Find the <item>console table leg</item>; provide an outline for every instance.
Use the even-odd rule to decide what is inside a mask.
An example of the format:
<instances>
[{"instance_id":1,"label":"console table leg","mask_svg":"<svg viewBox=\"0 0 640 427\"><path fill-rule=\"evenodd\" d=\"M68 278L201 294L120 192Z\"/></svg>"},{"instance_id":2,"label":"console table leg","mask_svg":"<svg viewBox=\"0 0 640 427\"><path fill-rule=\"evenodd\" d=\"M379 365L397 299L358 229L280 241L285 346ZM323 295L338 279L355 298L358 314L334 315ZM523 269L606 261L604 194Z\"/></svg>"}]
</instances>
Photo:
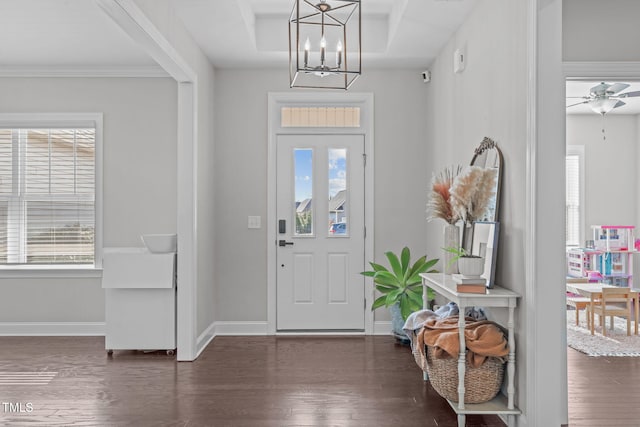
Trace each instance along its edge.
<instances>
[{"instance_id":1,"label":"console table leg","mask_svg":"<svg viewBox=\"0 0 640 427\"><path fill-rule=\"evenodd\" d=\"M465 427L466 421L466 415L464 414L459 414L457 418L458 418L458 427Z\"/></svg>"},{"instance_id":2,"label":"console table leg","mask_svg":"<svg viewBox=\"0 0 640 427\"><path fill-rule=\"evenodd\" d=\"M465 386L464 381L466 366L466 345L464 332L465 328L465 311L466 307L459 303L459 318L458 322L459 332L459 347L458 370L458 394L459 398L458 405L459 409L465 409Z\"/></svg>"},{"instance_id":3,"label":"console table leg","mask_svg":"<svg viewBox=\"0 0 640 427\"><path fill-rule=\"evenodd\" d=\"M507 366L507 377L508 383L507 387L508 409L514 409L515 405L515 370L516 360L515 355L516 347L514 330L515 328L514 311L515 305L515 301L511 301L509 309L508 328L508 342L509 350Z\"/></svg>"}]
</instances>

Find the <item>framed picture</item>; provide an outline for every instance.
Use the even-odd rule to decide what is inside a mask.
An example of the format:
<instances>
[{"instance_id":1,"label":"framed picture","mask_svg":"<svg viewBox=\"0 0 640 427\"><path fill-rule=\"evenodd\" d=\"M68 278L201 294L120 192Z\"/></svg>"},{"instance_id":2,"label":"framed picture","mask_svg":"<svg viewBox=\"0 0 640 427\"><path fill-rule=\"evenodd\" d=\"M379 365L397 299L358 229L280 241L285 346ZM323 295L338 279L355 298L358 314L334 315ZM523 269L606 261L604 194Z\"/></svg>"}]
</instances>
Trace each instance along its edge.
<instances>
[{"instance_id":1,"label":"framed picture","mask_svg":"<svg viewBox=\"0 0 640 427\"><path fill-rule=\"evenodd\" d=\"M471 254L480 256L485 259L485 267L482 275L486 280L486 285L489 289L495 285L495 275L497 258L499 227L499 222L478 221L473 223L473 228L471 246Z\"/></svg>"}]
</instances>

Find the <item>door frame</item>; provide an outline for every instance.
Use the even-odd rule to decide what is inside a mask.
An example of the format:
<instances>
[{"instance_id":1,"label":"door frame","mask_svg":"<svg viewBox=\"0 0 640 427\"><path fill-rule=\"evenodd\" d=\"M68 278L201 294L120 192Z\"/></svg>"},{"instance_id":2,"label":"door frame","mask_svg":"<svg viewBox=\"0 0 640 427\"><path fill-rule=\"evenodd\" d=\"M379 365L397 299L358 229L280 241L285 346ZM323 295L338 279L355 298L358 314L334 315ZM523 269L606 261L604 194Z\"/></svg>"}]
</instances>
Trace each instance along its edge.
<instances>
[{"instance_id":1,"label":"door frame","mask_svg":"<svg viewBox=\"0 0 640 427\"><path fill-rule=\"evenodd\" d=\"M374 135L373 123L374 98L372 93L366 93L274 92L268 94L268 141L267 164L267 326L267 334L272 335L277 334L276 325L277 304L276 299L277 260L276 247L277 234L276 225L277 220L276 209L276 162L277 136L283 134L305 134L309 135L328 134L355 134L364 136L366 158L365 177L365 206L364 206L366 234L364 245L365 250L364 257L365 261L371 258L374 252ZM295 127L285 128L281 126L280 111L282 107L322 107L330 105L340 107L360 107L361 126L357 128L307 128ZM373 334L373 314L370 309L373 302L374 289L369 281L365 281L365 327L364 334ZM290 331L282 334L292 334Z\"/></svg>"}]
</instances>

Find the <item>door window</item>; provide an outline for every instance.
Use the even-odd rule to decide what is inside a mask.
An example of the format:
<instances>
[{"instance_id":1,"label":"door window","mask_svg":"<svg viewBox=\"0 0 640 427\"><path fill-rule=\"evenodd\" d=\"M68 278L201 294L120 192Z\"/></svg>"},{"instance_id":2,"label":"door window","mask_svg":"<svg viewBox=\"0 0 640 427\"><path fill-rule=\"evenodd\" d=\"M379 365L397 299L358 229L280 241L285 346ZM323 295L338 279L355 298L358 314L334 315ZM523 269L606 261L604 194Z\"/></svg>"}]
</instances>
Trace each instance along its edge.
<instances>
[{"instance_id":1,"label":"door window","mask_svg":"<svg viewBox=\"0 0 640 427\"><path fill-rule=\"evenodd\" d=\"M304 149L294 148L295 199L294 213L295 223L295 236L313 236L313 149Z\"/></svg>"},{"instance_id":2,"label":"door window","mask_svg":"<svg viewBox=\"0 0 640 427\"><path fill-rule=\"evenodd\" d=\"M347 148L328 148L328 186L329 192L328 197L329 236L333 237L348 236L348 214L347 209L348 203L347 180Z\"/></svg>"}]
</instances>

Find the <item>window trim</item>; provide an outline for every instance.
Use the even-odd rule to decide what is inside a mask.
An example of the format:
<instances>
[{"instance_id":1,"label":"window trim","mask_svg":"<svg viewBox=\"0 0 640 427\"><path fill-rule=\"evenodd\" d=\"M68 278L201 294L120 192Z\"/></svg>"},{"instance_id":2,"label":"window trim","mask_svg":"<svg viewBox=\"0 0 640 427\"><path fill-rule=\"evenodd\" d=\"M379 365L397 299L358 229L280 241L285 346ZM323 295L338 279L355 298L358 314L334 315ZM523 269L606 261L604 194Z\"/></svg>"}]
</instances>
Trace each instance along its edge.
<instances>
[{"instance_id":1,"label":"window trim","mask_svg":"<svg viewBox=\"0 0 640 427\"><path fill-rule=\"evenodd\" d=\"M0 266L0 278L34 278L57 277L63 278L86 277L100 277L102 270L103 234L103 113L0 113L0 127L58 128L63 127L95 127L95 236L94 265L80 265L76 266L64 265L33 264L17 266Z\"/></svg>"},{"instance_id":2,"label":"window trim","mask_svg":"<svg viewBox=\"0 0 640 427\"><path fill-rule=\"evenodd\" d=\"M566 152L566 156L578 156L579 168L579 195L580 199L579 210L579 219L580 223L578 240L578 245L569 245L565 242L567 248L581 247L582 242L585 242L586 237L585 232L585 221L586 201L585 197L586 193L585 184L585 145L567 145ZM565 195L565 213L566 211L566 193ZM566 165L566 158L565 163Z\"/></svg>"}]
</instances>

